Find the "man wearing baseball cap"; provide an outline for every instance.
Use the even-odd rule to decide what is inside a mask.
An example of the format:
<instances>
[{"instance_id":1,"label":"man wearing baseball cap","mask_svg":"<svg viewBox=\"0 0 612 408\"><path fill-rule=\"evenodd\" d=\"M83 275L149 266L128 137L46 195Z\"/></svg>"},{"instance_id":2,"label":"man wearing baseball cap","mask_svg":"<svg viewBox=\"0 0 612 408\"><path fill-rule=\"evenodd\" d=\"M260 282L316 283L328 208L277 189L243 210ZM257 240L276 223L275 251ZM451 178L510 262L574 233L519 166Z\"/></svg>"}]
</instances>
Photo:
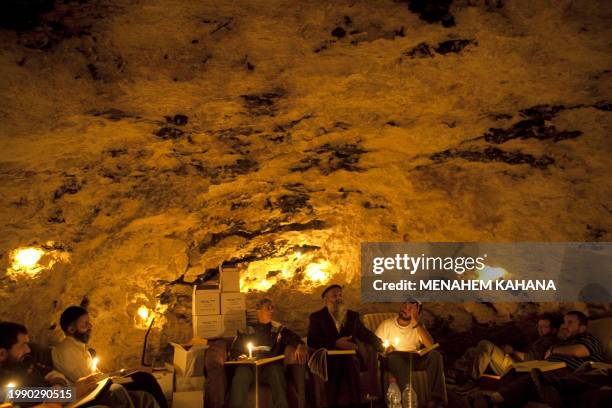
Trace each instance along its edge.
<instances>
[{"instance_id":1,"label":"man wearing baseball cap","mask_svg":"<svg viewBox=\"0 0 612 408\"><path fill-rule=\"evenodd\" d=\"M412 357L413 370L422 370L426 371L432 399L428 403L428 407L444 406L447 401L442 355L437 350L432 350L421 356L412 352L424 347L434 346L433 338L421 321L420 314L422 307L422 303L416 299L410 298L401 304L398 316L382 321L376 331L376 335L382 340L386 340L389 344L387 349L389 366L390 371L396 379L401 391L405 388L410 376L410 358Z\"/></svg>"}]
</instances>

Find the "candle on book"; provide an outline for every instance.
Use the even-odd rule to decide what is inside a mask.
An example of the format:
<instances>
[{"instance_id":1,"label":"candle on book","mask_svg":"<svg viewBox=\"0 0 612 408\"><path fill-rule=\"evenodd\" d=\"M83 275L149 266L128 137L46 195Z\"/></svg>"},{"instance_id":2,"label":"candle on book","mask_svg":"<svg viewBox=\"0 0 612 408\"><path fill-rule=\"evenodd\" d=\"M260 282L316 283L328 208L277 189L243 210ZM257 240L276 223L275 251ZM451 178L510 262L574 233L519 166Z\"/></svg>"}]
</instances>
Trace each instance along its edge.
<instances>
[{"instance_id":1,"label":"candle on book","mask_svg":"<svg viewBox=\"0 0 612 408\"><path fill-rule=\"evenodd\" d=\"M395 348L396 347L397 347L399 343L399 338L397 337L395 337L393 343Z\"/></svg>"},{"instance_id":2,"label":"candle on book","mask_svg":"<svg viewBox=\"0 0 612 408\"><path fill-rule=\"evenodd\" d=\"M94 357L92 360L92 371L96 372L97 370L97 366L99 362L99 358L98 357Z\"/></svg>"},{"instance_id":3,"label":"candle on book","mask_svg":"<svg viewBox=\"0 0 612 408\"><path fill-rule=\"evenodd\" d=\"M252 358L253 345L250 341L247 345L249 356L249 358Z\"/></svg>"},{"instance_id":4,"label":"candle on book","mask_svg":"<svg viewBox=\"0 0 612 408\"><path fill-rule=\"evenodd\" d=\"M383 342L383 346L386 350L389 347L390 343L388 339L385 339Z\"/></svg>"}]
</instances>

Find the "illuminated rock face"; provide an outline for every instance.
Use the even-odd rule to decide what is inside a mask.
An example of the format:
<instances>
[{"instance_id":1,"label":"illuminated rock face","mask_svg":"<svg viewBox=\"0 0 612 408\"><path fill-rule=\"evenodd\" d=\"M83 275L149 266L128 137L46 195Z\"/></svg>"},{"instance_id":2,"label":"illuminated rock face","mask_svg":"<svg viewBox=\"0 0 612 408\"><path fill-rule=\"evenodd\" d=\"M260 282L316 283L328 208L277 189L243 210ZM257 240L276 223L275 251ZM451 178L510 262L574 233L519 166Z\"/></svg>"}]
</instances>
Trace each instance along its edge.
<instances>
[{"instance_id":1,"label":"illuminated rock face","mask_svg":"<svg viewBox=\"0 0 612 408\"><path fill-rule=\"evenodd\" d=\"M401 3L352 2L347 4L266 2L159 2L104 1L64 4L42 17L40 28L19 32L2 30L0 117L3 125L0 153L1 233L0 318L26 322L34 339L50 343L60 335L56 323L63 308L87 300L94 320L93 344L101 358L100 366L136 363L149 317L141 309L164 311L151 337L153 350L190 337L190 283L224 261L244 261L243 288L264 288L277 305L277 317L303 333L308 313L320 307L322 283L345 283L347 303L361 310L389 310L387 305L359 305L359 243L366 241L579 241L610 240L610 61L606 49L610 31L603 0L568 5L545 1L457 2L450 8L455 27L427 23ZM434 305L426 307L429 322L447 321L453 331L465 330L475 323L503 322L557 305ZM18 248L45 246L50 240L62 258L35 276L11 276L12 252ZM251 307L260 293L253 293L246 300ZM609 304L592 311L605 314Z\"/></svg>"}]
</instances>

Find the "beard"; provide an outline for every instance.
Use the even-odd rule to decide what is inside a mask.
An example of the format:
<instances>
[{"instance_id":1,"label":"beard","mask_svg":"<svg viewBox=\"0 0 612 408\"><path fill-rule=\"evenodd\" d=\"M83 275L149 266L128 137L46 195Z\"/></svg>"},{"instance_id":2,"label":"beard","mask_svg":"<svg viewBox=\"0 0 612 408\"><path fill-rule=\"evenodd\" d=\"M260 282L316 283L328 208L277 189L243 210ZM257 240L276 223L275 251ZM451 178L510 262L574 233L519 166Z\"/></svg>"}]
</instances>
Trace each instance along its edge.
<instances>
[{"instance_id":1,"label":"beard","mask_svg":"<svg viewBox=\"0 0 612 408\"><path fill-rule=\"evenodd\" d=\"M339 301L332 304L329 310L332 315L337 322L343 323L346 316L347 310L346 306L343 302Z\"/></svg>"},{"instance_id":2,"label":"beard","mask_svg":"<svg viewBox=\"0 0 612 408\"><path fill-rule=\"evenodd\" d=\"M88 332L76 332L73 334L74 338L84 343L88 343L89 339L90 339L91 331L86 331Z\"/></svg>"},{"instance_id":3,"label":"beard","mask_svg":"<svg viewBox=\"0 0 612 408\"><path fill-rule=\"evenodd\" d=\"M408 322L412 321L411 320L411 316L410 314L406 314L402 309L400 312L399 310L398 317L402 320Z\"/></svg>"}]
</instances>

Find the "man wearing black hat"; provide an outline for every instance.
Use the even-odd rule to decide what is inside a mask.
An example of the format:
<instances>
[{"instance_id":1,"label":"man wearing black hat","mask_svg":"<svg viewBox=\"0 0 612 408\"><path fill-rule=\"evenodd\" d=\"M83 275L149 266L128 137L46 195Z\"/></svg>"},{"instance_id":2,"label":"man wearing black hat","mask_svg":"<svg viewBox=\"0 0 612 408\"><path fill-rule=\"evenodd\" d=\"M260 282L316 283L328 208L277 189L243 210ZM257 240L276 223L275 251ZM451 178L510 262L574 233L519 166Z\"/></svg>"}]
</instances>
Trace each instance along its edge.
<instances>
[{"instance_id":1,"label":"man wearing black hat","mask_svg":"<svg viewBox=\"0 0 612 408\"><path fill-rule=\"evenodd\" d=\"M358 312L347 309L342 298L342 289L340 285L335 284L326 288L321 295L324 301L325 305L322 309L310 315L307 339L308 346L315 349L324 348L330 350L357 350L355 339L372 346L378 351L384 350L381 340L373 333L364 326L360 319ZM343 379L347 380L350 393L350 404L355 405L361 403L361 394L359 378L360 366L359 359L354 355L334 356L327 360L328 381L326 385L327 399L328 404L333 405L337 404L339 390Z\"/></svg>"},{"instance_id":2,"label":"man wearing black hat","mask_svg":"<svg viewBox=\"0 0 612 408\"><path fill-rule=\"evenodd\" d=\"M60 318L60 325L66 337L52 350L52 358L55 369L61 373L70 381L75 381L96 372L96 368L94 364L92 355L87 346L92 330L92 326L89 315L86 309L80 306L69 306L62 314ZM123 385L129 392L134 407L153 407L168 408L167 402L159 385L153 376L149 373L141 371L136 371L129 374L131 382L127 382Z\"/></svg>"}]
</instances>

